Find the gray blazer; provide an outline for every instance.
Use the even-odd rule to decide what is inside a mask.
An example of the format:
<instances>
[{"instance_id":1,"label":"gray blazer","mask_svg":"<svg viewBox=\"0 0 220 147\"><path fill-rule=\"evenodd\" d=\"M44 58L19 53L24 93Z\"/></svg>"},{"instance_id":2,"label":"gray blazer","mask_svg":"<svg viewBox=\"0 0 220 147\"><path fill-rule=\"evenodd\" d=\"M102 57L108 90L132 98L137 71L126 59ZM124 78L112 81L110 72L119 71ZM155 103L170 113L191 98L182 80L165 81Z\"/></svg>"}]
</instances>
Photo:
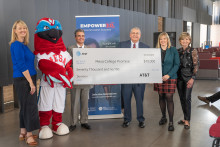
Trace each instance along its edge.
<instances>
[{"instance_id":1,"label":"gray blazer","mask_svg":"<svg viewBox=\"0 0 220 147\"><path fill-rule=\"evenodd\" d=\"M87 89L89 89L93 88L93 85L74 85L74 81L73 83L73 88ZM71 56L73 59L73 51L72 53L73 48L77 48L79 47L75 44L73 45L68 47L67 50L68 52ZM84 48L88 48L88 47L84 45ZM72 67L73 69L73 65L72 63Z\"/></svg>"}]
</instances>

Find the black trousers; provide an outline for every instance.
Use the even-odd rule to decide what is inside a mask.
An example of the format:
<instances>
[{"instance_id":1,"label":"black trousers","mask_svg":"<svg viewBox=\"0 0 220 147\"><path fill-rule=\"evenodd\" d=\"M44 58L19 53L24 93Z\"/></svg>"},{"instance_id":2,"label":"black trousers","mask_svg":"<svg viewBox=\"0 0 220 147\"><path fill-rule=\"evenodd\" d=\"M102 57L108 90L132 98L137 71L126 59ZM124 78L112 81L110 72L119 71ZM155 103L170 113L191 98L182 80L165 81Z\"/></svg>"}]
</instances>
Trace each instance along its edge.
<instances>
[{"instance_id":1,"label":"black trousers","mask_svg":"<svg viewBox=\"0 0 220 147\"><path fill-rule=\"evenodd\" d=\"M220 99L220 91L216 93L211 96L207 97L208 100L212 103L213 103L218 100Z\"/></svg>"},{"instance_id":2,"label":"black trousers","mask_svg":"<svg viewBox=\"0 0 220 147\"><path fill-rule=\"evenodd\" d=\"M190 121L191 115L191 98L192 88L187 88L187 82L183 80L179 80L178 78L177 83L177 88L180 99L183 112L184 116L184 120Z\"/></svg>"},{"instance_id":3,"label":"black trousers","mask_svg":"<svg viewBox=\"0 0 220 147\"><path fill-rule=\"evenodd\" d=\"M38 113L37 98L37 92L35 92L32 96L30 93L30 88L29 83L26 79L25 77L20 77L18 78L14 78L14 85L17 97L18 97L20 104L20 115L19 113L20 121L20 128L26 128L27 132L31 132L40 128L39 117ZM33 81L33 82L36 86L36 75L35 75L31 77Z\"/></svg>"}]
</instances>

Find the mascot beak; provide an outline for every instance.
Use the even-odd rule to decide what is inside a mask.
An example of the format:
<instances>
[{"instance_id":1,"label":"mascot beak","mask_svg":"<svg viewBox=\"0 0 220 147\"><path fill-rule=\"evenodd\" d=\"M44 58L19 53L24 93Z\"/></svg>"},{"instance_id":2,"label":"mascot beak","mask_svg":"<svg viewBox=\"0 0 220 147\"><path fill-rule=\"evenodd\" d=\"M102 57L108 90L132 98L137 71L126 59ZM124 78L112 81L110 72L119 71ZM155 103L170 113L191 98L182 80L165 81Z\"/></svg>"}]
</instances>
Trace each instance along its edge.
<instances>
[{"instance_id":1,"label":"mascot beak","mask_svg":"<svg viewBox=\"0 0 220 147\"><path fill-rule=\"evenodd\" d=\"M60 30L55 29L51 29L46 31L40 32L37 33L39 37L47 40L54 43L58 43L57 42L62 35L62 31Z\"/></svg>"}]
</instances>

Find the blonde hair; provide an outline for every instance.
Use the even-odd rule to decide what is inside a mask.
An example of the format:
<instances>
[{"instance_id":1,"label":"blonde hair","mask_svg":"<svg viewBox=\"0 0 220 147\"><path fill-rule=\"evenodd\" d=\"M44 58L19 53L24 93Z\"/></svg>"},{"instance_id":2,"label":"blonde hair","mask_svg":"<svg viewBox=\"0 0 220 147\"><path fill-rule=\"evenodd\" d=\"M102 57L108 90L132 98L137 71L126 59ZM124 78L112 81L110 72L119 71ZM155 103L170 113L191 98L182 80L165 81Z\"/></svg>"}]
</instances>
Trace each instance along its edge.
<instances>
[{"instance_id":1,"label":"blonde hair","mask_svg":"<svg viewBox=\"0 0 220 147\"><path fill-rule=\"evenodd\" d=\"M158 39L156 46L156 48L160 48L161 47L160 44L160 39L163 35L164 36L167 38L167 43L168 41L167 47L170 48L171 46L171 44L169 36L166 32L163 32L159 34Z\"/></svg>"},{"instance_id":2,"label":"blonde hair","mask_svg":"<svg viewBox=\"0 0 220 147\"><path fill-rule=\"evenodd\" d=\"M17 20L17 22L16 20L12 27L11 37L11 41L9 42L9 46L10 45L18 39L17 34L16 36L15 30L17 26L17 24L19 24L26 27L27 29L27 33L24 39L24 43L26 46L29 42L29 31L27 26L25 22L21 20Z\"/></svg>"},{"instance_id":3,"label":"blonde hair","mask_svg":"<svg viewBox=\"0 0 220 147\"><path fill-rule=\"evenodd\" d=\"M180 41L186 38L188 38L190 40L190 44L192 39L189 33L187 32L182 32L179 38L179 44L180 42ZM180 45L181 45L181 44L180 43Z\"/></svg>"}]
</instances>

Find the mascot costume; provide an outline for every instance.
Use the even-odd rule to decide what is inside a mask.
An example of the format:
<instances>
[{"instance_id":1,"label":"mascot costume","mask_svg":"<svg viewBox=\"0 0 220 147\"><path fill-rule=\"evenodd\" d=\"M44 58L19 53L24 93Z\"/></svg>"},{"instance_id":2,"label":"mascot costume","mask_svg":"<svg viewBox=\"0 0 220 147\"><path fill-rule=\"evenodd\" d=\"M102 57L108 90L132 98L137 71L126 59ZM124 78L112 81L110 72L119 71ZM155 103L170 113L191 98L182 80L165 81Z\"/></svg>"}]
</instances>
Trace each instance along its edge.
<instances>
[{"instance_id":1,"label":"mascot costume","mask_svg":"<svg viewBox=\"0 0 220 147\"><path fill-rule=\"evenodd\" d=\"M69 133L69 129L62 121L62 113L64 112L66 95L66 87L72 88L73 75L73 71L71 67L72 61L71 57L67 51L62 39L62 29L61 25L59 21L48 18L43 18L38 21L35 31L34 42L35 49L34 53L37 57L38 65L38 69L42 71L42 76L40 85L38 105L40 121L41 128L39 134L39 139L48 139L53 137L53 133L60 135L64 135ZM49 126L51 117L52 117L52 131Z\"/></svg>"}]
</instances>

